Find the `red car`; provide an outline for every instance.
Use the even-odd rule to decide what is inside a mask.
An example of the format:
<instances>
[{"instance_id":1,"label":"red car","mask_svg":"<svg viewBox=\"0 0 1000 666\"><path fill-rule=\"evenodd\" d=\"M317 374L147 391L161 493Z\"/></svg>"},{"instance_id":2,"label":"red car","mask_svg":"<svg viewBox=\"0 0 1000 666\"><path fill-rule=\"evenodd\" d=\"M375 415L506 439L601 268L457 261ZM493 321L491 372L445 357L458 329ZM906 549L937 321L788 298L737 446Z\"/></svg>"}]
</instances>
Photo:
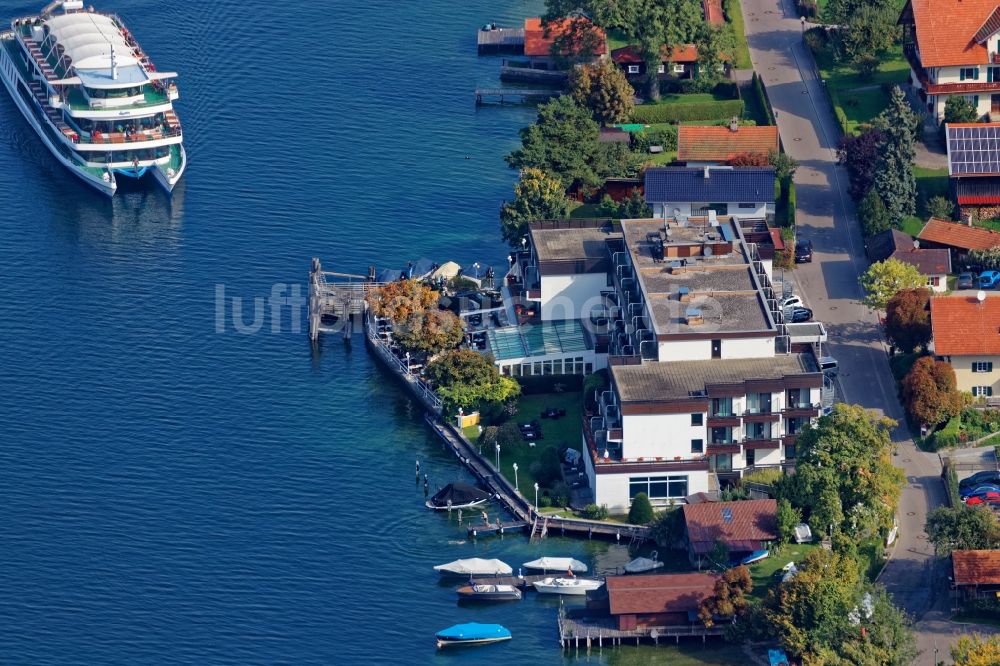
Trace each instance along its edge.
<instances>
[{"instance_id":1,"label":"red car","mask_svg":"<svg viewBox=\"0 0 1000 666\"><path fill-rule=\"evenodd\" d=\"M968 497L965 501L966 505L972 506L986 503L995 504L1000 504L1000 492L989 491L981 494Z\"/></svg>"}]
</instances>

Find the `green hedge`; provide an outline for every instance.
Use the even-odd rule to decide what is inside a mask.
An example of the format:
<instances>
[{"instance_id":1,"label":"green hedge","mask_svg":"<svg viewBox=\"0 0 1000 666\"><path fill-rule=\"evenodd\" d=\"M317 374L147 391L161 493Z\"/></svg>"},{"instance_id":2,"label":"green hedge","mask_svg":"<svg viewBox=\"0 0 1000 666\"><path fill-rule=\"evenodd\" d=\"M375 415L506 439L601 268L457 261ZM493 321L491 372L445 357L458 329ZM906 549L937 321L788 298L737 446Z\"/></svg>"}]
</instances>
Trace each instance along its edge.
<instances>
[{"instance_id":1,"label":"green hedge","mask_svg":"<svg viewBox=\"0 0 1000 666\"><path fill-rule=\"evenodd\" d=\"M957 473L950 461L945 463L942 472L944 479L946 490L949 500L949 504L953 507L962 506L959 490L959 481L957 477Z\"/></svg>"},{"instance_id":2,"label":"green hedge","mask_svg":"<svg viewBox=\"0 0 1000 666\"><path fill-rule=\"evenodd\" d=\"M563 391L583 391L584 375L576 374L564 375L546 375L519 377L515 378L520 384L524 395L551 393L558 387Z\"/></svg>"},{"instance_id":3,"label":"green hedge","mask_svg":"<svg viewBox=\"0 0 1000 666\"><path fill-rule=\"evenodd\" d=\"M794 182L790 179L788 179L785 190L787 194L787 223L789 227L794 227L796 223L796 208L797 204L796 199L796 191Z\"/></svg>"},{"instance_id":4,"label":"green hedge","mask_svg":"<svg viewBox=\"0 0 1000 666\"><path fill-rule=\"evenodd\" d=\"M776 121L774 116L772 107L763 82L755 71L752 77L752 89L753 93L756 98L758 103L764 111L769 125L776 125Z\"/></svg>"},{"instance_id":5,"label":"green hedge","mask_svg":"<svg viewBox=\"0 0 1000 666\"><path fill-rule=\"evenodd\" d=\"M740 117L743 113L744 104L741 99L706 102L680 103L646 104L636 106L631 117L632 122L646 124L704 120L714 120L733 116Z\"/></svg>"},{"instance_id":6,"label":"green hedge","mask_svg":"<svg viewBox=\"0 0 1000 666\"><path fill-rule=\"evenodd\" d=\"M666 152L677 151L677 125L670 126L644 130L640 132L637 132L632 135L632 148L639 152L646 153L651 145L661 145Z\"/></svg>"}]
</instances>

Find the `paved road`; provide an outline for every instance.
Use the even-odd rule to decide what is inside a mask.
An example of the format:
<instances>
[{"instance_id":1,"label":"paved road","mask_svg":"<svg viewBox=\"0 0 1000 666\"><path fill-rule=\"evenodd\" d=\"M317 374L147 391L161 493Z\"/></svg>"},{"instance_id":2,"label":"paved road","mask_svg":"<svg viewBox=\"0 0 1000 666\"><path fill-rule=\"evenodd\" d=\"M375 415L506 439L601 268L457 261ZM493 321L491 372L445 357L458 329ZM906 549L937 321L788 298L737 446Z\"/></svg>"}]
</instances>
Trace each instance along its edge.
<instances>
[{"instance_id":1,"label":"paved road","mask_svg":"<svg viewBox=\"0 0 1000 666\"><path fill-rule=\"evenodd\" d=\"M835 147L839 131L810 57L801 41L801 25L789 0L742 0L754 69L763 77L778 121L780 135L786 151L801 163L795 177L798 207L796 218L799 237L813 240L815 263L800 266L795 272L803 296L818 318L826 323L830 338L827 351L838 359L841 371L841 387L844 400L874 409L902 423L904 418L874 314L859 303L862 294L857 279L867 266L860 230L849 195L846 172L836 165ZM897 602L917 619L940 619L947 606L946 593L930 582L947 580L933 572L933 550L922 531L927 511L945 501L937 456L917 451L904 428L898 428L893 435L897 445L896 465L904 469L908 481L901 498L899 539L880 578ZM925 652L916 663L933 663L933 633L919 626L921 645Z\"/></svg>"}]
</instances>

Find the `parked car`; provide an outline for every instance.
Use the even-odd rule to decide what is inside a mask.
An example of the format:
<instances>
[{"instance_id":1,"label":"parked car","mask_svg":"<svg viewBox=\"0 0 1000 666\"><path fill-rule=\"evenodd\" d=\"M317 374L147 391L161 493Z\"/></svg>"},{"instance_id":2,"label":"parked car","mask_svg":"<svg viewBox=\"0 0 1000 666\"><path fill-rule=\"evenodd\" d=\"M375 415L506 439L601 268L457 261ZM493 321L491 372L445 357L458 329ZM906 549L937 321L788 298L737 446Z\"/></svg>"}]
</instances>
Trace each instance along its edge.
<instances>
[{"instance_id":1,"label":"parked car","mask_svg":"<svg viewBox=\"0 0 1000 666\"><path fill-rule=\"evenodd\" d=\"M796 242L795 249L795 263L811 263L813 256L812 244L810 240L800 240Z\"/></svg>"},{"instance_id":2,"label":"parked car","mask_svg":"<svg viewBox=\"0 0 1000 666\"><path fill-rule=\"evenodd\" d=\"M801 298L797 295L792 295L782 299L779 303L780 307L783 309L797 306L804 307L805 305Z\"/></svg>"},{"instance_id":3,"label":"parked car","mask_svg":"<svg viewBox=\"0 0 1000 666\"><path fill-rule=\"evenodd\" d=\"M981 272L978 279L979 287L983 289L987 289L994 288L1000 281L1000 271L992 270L988 270Z\"/></svg>"},{"instance_id":4,"label":"parked car","mask_svg":"<svg viewBox=\"0 0 1000 666\"><path fill-rule=\"evenodd\" d=\"M960 491L984 485L996 485L1000 486L1000 471L993 471L987 470L978 472L960 481L959 486Z\"/></svg>"},{"instance_id":5,"label":"parked car","mask_svg":"<svg viewBox=\"0 0 1000 666\"><path fill-rule=\"evenodd\" d=\"M987 484L964 490L960 490L960 497L964 500L970 497L982 495L992 492L1000 492L1000 486L991 484Z\"/></svg>"},{"instance_id":6,"label":"parked car","mask_svg":"<svg viewBox=\"0 0 1000 666\"><path fill-rule=\"evenodd\" d=\"M976 285L976 278L974 274L970 272L963 272L957 275L956 289L974 289Z\"/></svg>"},{"instance_id":7,"label":"parked car","mask_svg":"<svg viewBox=\"0 0 1000 666\"><path fill-rule=\"evenodd\" d=\"M804 307L794 307L789 315L788 320L791 323L799 323L811 321L813 317L813 312L811 309Z\"/></svg>"},{"instance_id":8,"label":"parked car","mask_svg":"<svg viewBox=\"0 0 1000 666\"><path fill-rule=\"evenodd\" d=\"M992 504L1000 504L1000 492L989 491L980 495L971 496L965 499L965 504L968 506L982 505L987 503Z\"/></svg>"}]
</instances>

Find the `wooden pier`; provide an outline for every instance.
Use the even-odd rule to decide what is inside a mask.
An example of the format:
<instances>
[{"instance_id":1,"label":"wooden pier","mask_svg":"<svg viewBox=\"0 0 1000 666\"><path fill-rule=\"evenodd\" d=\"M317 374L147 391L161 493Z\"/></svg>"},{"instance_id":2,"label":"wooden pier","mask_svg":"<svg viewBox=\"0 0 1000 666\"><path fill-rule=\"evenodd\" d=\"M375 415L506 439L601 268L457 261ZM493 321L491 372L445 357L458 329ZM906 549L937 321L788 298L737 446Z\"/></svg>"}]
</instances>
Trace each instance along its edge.
<instances>
[{"instance_id":1,"label":"wooden pier","mask_svg":"<svg viewBox=\"0 0 1000 666\"><path fill-rule=\"evenodd\" d=\"M485 524L481 523L477 524L469 525L467 529L469 538L475 538L481 536L503 535L507 533L514 533L523 532L530 524L524 521L512 521L510 522L502 522L499 524Z\"/></svg>"},{"instance_id":2,"label":"wooden pier","mask_svg":"<svg viewBox=\"0 0 1000 666\"><path fill-rule=\"evenodd\" d=\"M546 100L556 96L562 95L564 91L560 89L528 89L506 88L475 88L475 102L477 107L489 103L497 103L502 104L506 101L514 103L520 103Z\"/></svg>"},{"instance_id":3,"label":"wooden pier","mask_svg":"<svg viewBox=\"0 0 1000 666\"><path fill-rule=\"evenodd\" d=\"M520 55L524 53L525 32L523 28L498 28L489 30L481 29L477 31L477 47L479 55L510 54Z\"/></svg>"},{"instance_id":4,"label":"wooden pier","mask_svg":"<svg viewBox=\"0 0 1000 666\"><path fill-rule=\"evenodd\" d=\"M558 620L559 638L561 646L565 649L583 647L587 649L609 647L625 644L629 645L633 644L638 645L644 640L658 644L660 639L673 639L678 644L681 638L701 638L702 642L707 642L707 637L722 637L725 633L725 625L715 625L711 629L699 624L668 626L653 626L624 631L617 629L612 618L608 617L596 618L574 619L566 617L564 608L561 607Z\"/></svg>"},{"instance_id":5,"label":"wooden pier","mask_svg":"<svg viewBox=\"0 0 1000 666\"><path fill-rule=\"evenodd\" d=\"M499 585L509 585L523 589L534 589L532 585L536 582L555 577L565 577L565 572L560 573L558 572L551 572L544 574L534 574L518 576L487 576L474 578L469 582L474 585L478 584ZM575 576L583 580L603 580L599 578L585 577Z\"/></svg>"},{"instance_id":6,"label":"wooden pier","mask_svg":"<svg viewBox=\"0 0 1000 666\"><path fill-rule=\"evenodd\" d=\"M323 271L319 258L313 258L310 273L309 310L309 336L311 341L317 341L320 333L342 333L345 338L351 335L356 322L366 311L366 298L370 290L382 286L367 276ZM333 320L332 324L324 323Z\"/></svg>"}]
</instances>

